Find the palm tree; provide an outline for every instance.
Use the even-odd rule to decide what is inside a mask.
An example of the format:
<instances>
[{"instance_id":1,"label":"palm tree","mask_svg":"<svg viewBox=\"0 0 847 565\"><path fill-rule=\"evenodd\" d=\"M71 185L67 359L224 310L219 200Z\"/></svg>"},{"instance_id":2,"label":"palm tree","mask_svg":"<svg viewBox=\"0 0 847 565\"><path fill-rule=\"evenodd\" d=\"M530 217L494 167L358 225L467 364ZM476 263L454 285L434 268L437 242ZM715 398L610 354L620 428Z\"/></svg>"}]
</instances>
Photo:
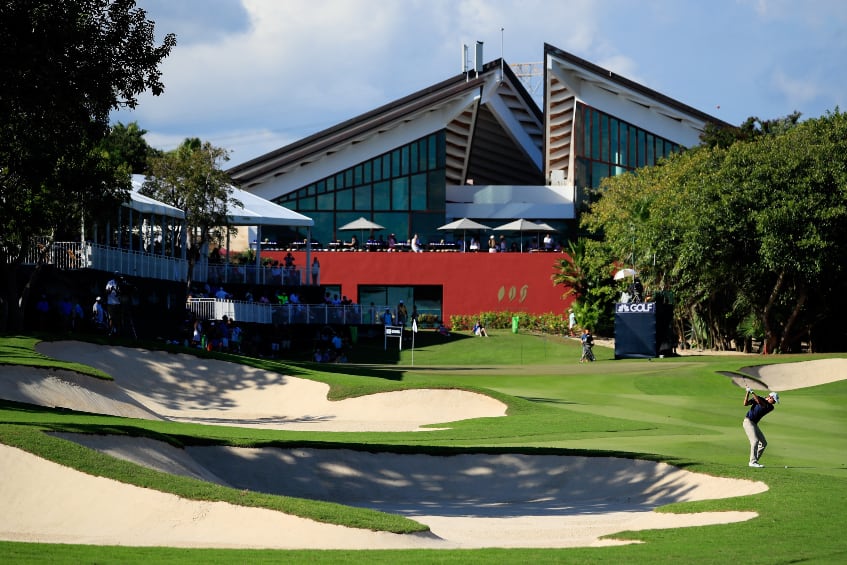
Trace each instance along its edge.
<instances>
[{"instance_id":1,"label":"palm tree","mask_svg":"<svg viewBox=\"0 0 847 565\"><path fill-rule=\"evenodd\" d=\"M584 238L580 238L575 241L568 242L568 251L565 258L557 260L557 266L558 272L553 274L551 277L555 285L562 285L566 288L562 296L563 299L573 296L577 300L582 297L587 293L588 283L584 265L586 253L586 242Z\"/></svg>"}]
</instances>

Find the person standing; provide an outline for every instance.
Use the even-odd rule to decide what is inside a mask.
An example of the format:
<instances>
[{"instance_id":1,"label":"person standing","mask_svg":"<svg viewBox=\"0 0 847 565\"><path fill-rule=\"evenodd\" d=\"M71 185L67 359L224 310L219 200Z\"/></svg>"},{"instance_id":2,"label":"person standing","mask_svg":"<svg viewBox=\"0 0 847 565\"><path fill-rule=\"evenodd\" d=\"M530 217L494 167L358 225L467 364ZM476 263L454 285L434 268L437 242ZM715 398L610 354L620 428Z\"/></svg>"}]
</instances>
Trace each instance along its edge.
<instances>
[{"instance_id":1,"label":"person standing","mask_svg":"<svg viewBox=\"0 0 847 565\"><path fill-rule=\"evenodd\" d=\"M101 303L101 297L97 296L92 307L92 319L96 329L108 329L108 317L106 312Z\"/></svg>"},{"instance_id":2,"label":"person standing","mask_svg":"<svg viewBox=\"0 0 847 565\"><path fill-rule=\"evenodd\" d=\"M312 283L314 285L319 285L320 265L317 256L315 256L311 267Z\"/></svg>"},{"instance_id":3,"label":"person standing","mask_svg":"<svg viewBox=\"0 0 847 565\"><path fill-rule=\"evenodd\" d=\"M592 348L594 344L592 334L588 328L584 328L581 335L582 349L582 355L579 363L588 362L593 362L595 359Z\"/></svg>"},{"instance_id":4,"label":"person standing","mask_svg":"<svg viewBox=\"0 0 847 565\"><path fill-rule=\"evenodd\" d=\"M779 403L779 395L775 392L770 392L766 397L762 397L753 392L751 388L747 387L744 399L744 406L751 406L745 417L743 423L743 427L750 443L750 456L748 466L756 468L761 468L765 466L760 464L759 460L764 451L767 446L767 441L758 424L763 417L775 409L775 404Z\"/></svg>"},{"instance_id":5,"label":"person standing","mask_svg":"<svg viewBox=\"0 0 847 565\"><path fill-rule=\"evenodd\" d=\"M413 237L411 241L411 251L417 253L421 252L423 251L418 234L416 233Z\"/></svg>"},{"instance_id":6,"label":"person standing","mask_svg":"<svg viewBox=\"0 0 847 565\"><path fill-rule=\"evenodd\" d=\"M107 296L106 300L108 317L109 329L109 334L116 334L120 325L119 317L121 314L121 307L120 290L118 282L120 278L120 274L116 271L113 278L108 281L105 288Z\"/></svg>"},{"instance_id":7,"label":"person standing","mask_svg":"<svg viewBox=\"0 0 847 565\"><path fill-rule=\"evenodd\" d=\"M576 318L572 308L569 308L568 321L568 335L573 338L576 325Z\"/></svg>"},{"instance_id":8,"label":"person standing","mask_svg":"<svg viewBox=\"0 0 847 565\"><path fill-rule=\"evenodd\" d=\"M404 302L400 299L397 309L397 324L405 328L405 325L408 318L408 312Z\"/></svg>"}]
</instances>

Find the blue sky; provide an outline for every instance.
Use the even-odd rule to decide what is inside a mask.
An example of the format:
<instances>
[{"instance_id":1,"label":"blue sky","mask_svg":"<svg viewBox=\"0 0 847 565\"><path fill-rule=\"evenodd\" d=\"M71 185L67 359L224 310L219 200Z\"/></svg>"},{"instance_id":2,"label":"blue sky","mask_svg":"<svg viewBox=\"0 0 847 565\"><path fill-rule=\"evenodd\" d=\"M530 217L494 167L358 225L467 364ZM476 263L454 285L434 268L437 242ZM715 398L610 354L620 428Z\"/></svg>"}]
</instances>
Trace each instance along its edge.
<instances>
[{"instance_id":1,"label":"blue sky","mask_svg":"<svg viewBox=\"0 0 847 565\"><path fill-rule=\"evenodd\" d=\"M501 49L507 63L541 63L546 42L728 122L738 125L751 115L770 120L799 110L805 118L818 117L837 107L847 111L847 2L840 0L244 0L136 0L156 24L157 35L174 32L179 42L162 66L165 91L161 97L142 96L138 109L113 113L113 121L138 122L151 146L169 151L187 137L197 137L231 151L231 167L460 73L461 45L483 41L485 62L501 57Z\"/></svg>"}]
</instances>

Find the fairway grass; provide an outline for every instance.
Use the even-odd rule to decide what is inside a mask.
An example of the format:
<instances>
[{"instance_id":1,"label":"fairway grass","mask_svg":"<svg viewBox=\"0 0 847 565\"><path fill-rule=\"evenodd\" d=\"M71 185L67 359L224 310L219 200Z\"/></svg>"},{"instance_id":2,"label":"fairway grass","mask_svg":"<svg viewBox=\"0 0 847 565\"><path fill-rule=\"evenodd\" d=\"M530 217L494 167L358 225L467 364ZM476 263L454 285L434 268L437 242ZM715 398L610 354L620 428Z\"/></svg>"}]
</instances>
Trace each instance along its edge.
<instances>
[{"instance_id":1,"label":"fairway grass","mask_svg":"<svg viewBox=\"0 0 847 565\"><path fill-rule=\"evenodd\" d=\"M698 356L649 360L614 360L612 350L596 347L597 363L578 364L579 343L573 340L502 331L486 339L463 335L439 341L433 333L416 339L416 347L388 356L380 343L362 343L357 354L374 358L368 365L335 366L242 359L257 367L329 383L332 399L406 388L453 387L487 393L509 405L508 416L454 422L449 429L422 433L288 432L127 419L77 413L5 402L0 403L0 441L81 470L188 497L237 498L238 493L140 468L42 433L48 431L141 435L179 445L310 446L439 454L469 451L539 454L614 455L664 461L699 473L764 481L770 490L754 496L676 504L660 509L667 512L756 511L760 517L737 524L636 532L614 536L643 543L599 548L502 550L304 551L217 550L83 546L0 542L0 558L7 563L153 563L265 562L356 563L438 562L443 563L541 562L607 563L617 559L632 563L714 563L847 562L842 524L847 515L843 502L847 487L847 380L785 392L779 408L761 423L769 442L762 470L746 467L748 445L741 427L743 391L724 375L764 360L755 356ZM393 531L414 531L420 525L403 517L341 506L253 493L249 504L276 508L336 523ZM35 339L12 336L0 338L0 363L86 369L48 360L34 352ZM767 363L815 359L819 356L769 356Z\"/></svg>"}]
</instances>

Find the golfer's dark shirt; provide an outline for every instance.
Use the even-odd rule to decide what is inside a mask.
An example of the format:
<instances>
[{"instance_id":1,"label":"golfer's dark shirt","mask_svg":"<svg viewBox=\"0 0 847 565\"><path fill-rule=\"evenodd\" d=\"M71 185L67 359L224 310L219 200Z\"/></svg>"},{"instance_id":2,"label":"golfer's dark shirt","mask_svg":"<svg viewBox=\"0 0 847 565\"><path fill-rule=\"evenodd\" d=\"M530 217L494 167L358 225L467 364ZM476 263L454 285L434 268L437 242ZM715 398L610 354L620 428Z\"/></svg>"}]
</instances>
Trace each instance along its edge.
<instances>
[{"instance_id":1,"label":"golfer's dark shirt","mask_svg":"<svg viewBox=\"0 0 847 565\"><path fill-rule=\"evenodd\" d=\"M757 403L755 399L748 401L753 404L745 417L754 423L758 423L763 417L774 409L774 406L767 401L761 404Z\"/></svg>"}]
</instances>

